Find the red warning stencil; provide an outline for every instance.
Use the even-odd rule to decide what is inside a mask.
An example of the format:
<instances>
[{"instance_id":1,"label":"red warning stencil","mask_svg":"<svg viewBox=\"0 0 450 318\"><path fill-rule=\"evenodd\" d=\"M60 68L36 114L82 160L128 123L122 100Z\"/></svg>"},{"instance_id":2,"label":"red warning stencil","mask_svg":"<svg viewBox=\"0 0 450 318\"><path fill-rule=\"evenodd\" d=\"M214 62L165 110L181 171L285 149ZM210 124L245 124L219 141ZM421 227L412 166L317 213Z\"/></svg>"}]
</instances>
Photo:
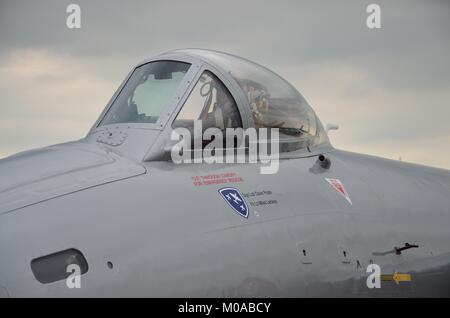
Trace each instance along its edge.
<instances>
[{"instance_id":1,"label":"red warning stencil","mask_svg":"<svg viewBox=\"0 0 450 318\"><path fill-rule=\"evenodd\" d=\"M337 191L351 204L352 204L352 202L342 182L338 179L329 178L325 178L326 181Z\"/></svg>"}]
</instances>

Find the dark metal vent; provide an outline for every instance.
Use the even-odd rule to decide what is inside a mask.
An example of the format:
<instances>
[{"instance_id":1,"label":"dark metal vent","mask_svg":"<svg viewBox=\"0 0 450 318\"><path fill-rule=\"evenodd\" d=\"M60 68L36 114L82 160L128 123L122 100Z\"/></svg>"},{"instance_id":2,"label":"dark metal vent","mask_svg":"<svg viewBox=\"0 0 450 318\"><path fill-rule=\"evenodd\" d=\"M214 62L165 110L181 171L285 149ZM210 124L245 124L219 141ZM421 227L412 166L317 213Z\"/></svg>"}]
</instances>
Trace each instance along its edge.
<instances>
[{"instance_id":1,"label":"dark metal vent","mask_svg":"<svg viewBox=\"0 0 450 318\"><path fill-rule=\"evenodd\" d=\"M42 284L46 284L66 279L71 273L67 271L67 267L72 264L77 264L80 268L81 275L88 271L88 264L84 256L79 250L73 249L69 249L41 257L31 260L31 269L36 279Z\"/></svg>"}]
</instances>

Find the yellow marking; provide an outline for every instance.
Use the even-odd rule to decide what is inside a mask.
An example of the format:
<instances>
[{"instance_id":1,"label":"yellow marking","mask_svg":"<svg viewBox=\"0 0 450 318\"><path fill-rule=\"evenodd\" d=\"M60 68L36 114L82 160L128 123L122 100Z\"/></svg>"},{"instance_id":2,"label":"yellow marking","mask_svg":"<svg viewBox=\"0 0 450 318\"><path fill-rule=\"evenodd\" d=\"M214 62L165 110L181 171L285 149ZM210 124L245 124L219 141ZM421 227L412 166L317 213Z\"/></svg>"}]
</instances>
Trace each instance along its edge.
<instances>
[{"instance_id":1,"label":"yellow marking","mask_svg":"<svg viewBox=\"0 0 450 318\"><path fill-rule=\"evenodd\" d=\"M411 275L412 274L404 273L400 273L396 272L393 274L385 274L380 276L381 281L395 281L395 282L398 286L400 282L409 282L412 280Z\"/></svg>"},{"instance_id":2,"label":"yellow marking","mask_svg":"<svg viewBox=\"0 0 450 318\"><path fill-rule=\"evenodd\" d=\"M384 274L380 276L381 281L392 281L393 279L393 275L391 274L392 275L386 274Z\"/></svg>"},{"instance_id":3,"label":"yellow marking","mask_svg":"<svg viewBox=\"0 0 450 318\"><path fill-rule=\"evenodd\" d=\"M411 275L409 274L403 274L396 272L395 273L393 276L393 280L396 282L397 286L401 281L411 281Z\"/></svg>"}]
</instances>

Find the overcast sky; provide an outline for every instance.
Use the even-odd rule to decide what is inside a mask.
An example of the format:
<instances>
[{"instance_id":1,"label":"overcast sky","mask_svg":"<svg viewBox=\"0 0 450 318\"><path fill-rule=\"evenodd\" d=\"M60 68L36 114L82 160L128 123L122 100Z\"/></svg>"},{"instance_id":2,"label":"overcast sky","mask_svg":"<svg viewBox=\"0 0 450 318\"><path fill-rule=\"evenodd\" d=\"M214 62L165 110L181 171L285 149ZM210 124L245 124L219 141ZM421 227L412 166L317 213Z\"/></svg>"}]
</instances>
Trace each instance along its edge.
<instances>
[{"instance_id":1,"label":"overcast sky","mask_svg":"<svg viewBox=\"0 0 450 318\"><path fill-rule=\"evenodd\" d=\"M171 49L189 47L209 48L232 53L253 60L274 70L292 83L310 103L324 124L331 122L340 124L340 130L331 132L329 137L336 148L396 159L450 169L450 1L275 1L213 0L147 1L42 1L0 0L0 158L27 149L83 138L131 67L141 60ZM367 29L366 24L366 6L374 2L381 6L382 29ZM75 2L81 6L81 29L67 29L66 24L66 6Z\"/></svg>"}]
</instances>

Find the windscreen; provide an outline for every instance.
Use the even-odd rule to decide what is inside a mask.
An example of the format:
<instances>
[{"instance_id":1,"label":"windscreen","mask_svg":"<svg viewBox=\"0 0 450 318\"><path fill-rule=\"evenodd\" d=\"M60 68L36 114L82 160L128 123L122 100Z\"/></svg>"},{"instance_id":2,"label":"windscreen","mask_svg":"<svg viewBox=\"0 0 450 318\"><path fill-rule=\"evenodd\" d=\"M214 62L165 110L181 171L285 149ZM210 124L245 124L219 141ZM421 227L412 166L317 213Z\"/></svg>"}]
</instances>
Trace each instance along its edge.
<instances>
[{"instance_id":1,"label":"windscreen","mask_svg":"<svg viewBox=\"0 0 450 318\"><path fill-rule=\"evenodd\" d=\"M187 63L172 61L157 61L145 64L135 69L133 73L113 103L100 125L104 125L120 123L156 123L160 115L168 106L174 96L177 89L191 65Z\"/></svg>"}]
</instances>

